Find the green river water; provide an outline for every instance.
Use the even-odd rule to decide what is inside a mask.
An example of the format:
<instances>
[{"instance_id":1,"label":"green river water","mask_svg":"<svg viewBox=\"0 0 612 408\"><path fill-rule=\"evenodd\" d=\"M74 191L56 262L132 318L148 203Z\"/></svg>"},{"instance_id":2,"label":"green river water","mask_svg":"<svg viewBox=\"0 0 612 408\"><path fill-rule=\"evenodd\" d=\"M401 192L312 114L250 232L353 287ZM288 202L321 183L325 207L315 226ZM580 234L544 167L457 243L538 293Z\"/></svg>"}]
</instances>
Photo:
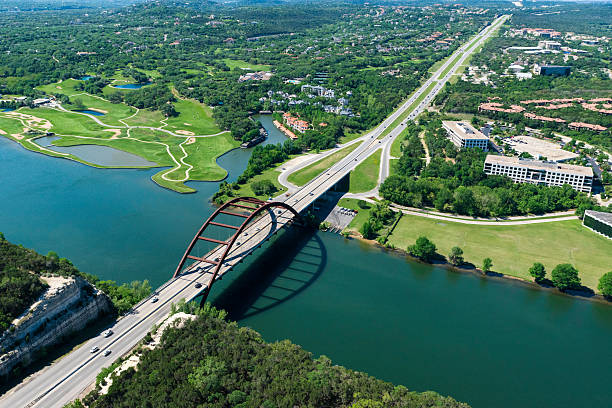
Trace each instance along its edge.
<instances>
[{"instance_id":1,"label":"green river water","mask_svg":"<svg viewBox=\"0 0 612 408\"><path fill-rule=\"evenodd\" d=\"M364 244L327 233L312 233L296 229L280 234L214 287L212 298L217 306L227 308L232 318L261 332L268 341L287 338L318 355L325 354L338 363L419 391L434 390L479 407L612 407L612 306L531 289L515 284L421 265ZM217 187L217 183L189 183L200 191L196 194L182 195L159 188L149 180L154 170L101 170L28 152L11 142L0 137L0 230L12 241L45 253L52 250L72 260L81 270L121 282L148 278L156 287L170 277L185 247L200 224L213 211L208 200ZM234 179L245 167L249 151L235 151L219 160Z\"/></svg>"}]
</instances>

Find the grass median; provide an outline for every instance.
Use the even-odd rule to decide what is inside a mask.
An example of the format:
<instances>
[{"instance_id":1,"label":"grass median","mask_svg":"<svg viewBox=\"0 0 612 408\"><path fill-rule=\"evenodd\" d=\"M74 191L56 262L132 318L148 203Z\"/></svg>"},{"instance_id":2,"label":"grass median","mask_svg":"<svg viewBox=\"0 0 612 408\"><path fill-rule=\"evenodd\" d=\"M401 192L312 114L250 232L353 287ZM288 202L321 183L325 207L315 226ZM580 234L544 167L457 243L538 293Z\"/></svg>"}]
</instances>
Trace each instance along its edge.
<instances>
[{"instance_id":1,"label":"grass median","mask_svg":"<svg viewBox=\"0 0 612 408\"><path fill-rule=\"evenodd\" d=\"M349 192L354 193L361 193L369 191L375 188L378 182L382 150L378 150L357 166L350 174L350 181Z\"/></svg>"},{"instance_id":2,"label":"grass median","mask_svg":"<svg viewBox=\"0 0 612 408\"><path fill-rule=\"evenodd\" d=\"M420 104L431 91L438 82L434 81L428 86L424 92L420 94L418 98L395 120L382 132L378 139L381 139L388 135L393 129L400 125L401 122Z\"/></svg>"},{"instance_id":3,"label":"grass median","mask_svg":"<svg viewBox=\"0 0 612 408\"><path fill-rule=\"evenodd\" d=\"M359 146L362 143L356 143L352 145L341 149L324 158L319 160L300 170L293 173L288 177L288 181L293 184L299 186L303 186L318 175L344 158Z\"/></svg>"}]
</instances>

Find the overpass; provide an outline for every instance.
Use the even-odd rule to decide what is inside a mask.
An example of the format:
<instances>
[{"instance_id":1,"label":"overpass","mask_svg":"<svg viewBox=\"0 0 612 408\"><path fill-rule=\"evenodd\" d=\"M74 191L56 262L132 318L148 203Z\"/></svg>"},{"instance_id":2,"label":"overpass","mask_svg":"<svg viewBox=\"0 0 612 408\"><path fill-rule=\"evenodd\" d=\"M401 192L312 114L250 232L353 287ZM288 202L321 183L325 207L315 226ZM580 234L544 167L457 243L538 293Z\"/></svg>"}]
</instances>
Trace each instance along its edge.
<instances>
[{"instance_id":1,"label":"overpass","mask_svg":"<svg viewBox=\"0 0 612 408\"><path fill-rule=\"evenodd\" d=\"M282 228L293 222L318 198L346 176L360 163L380 148L384 150L380 176L381 180L388 176L388 154L392 142L403 130L408 120L412 120L425 109L446 82L464 62L509 16L501 16L462 46L407 100L375 129L358 139L359 146L343 159L297 190L268 202L247 198L233 200L219 209L204 223L190 244L173 278L157 289L155 296L158 300L154 303L146 299L134 307L132 312L118 320L112 327L114 334L107 338L100 336L91 339L70 353L26 379L0 398L0 406L13 407L60 407L73 400L94 381L101 369L110 365L116 358L129 352L150 330L152 326L168 315L171 305L182 299L191 300L202 294L208 295L211 286ZM92 355L89 351L94 345L101 349ZM106 350L112 350L111 356L105 357L101 354Z\"/></svg>"}]
</instances>

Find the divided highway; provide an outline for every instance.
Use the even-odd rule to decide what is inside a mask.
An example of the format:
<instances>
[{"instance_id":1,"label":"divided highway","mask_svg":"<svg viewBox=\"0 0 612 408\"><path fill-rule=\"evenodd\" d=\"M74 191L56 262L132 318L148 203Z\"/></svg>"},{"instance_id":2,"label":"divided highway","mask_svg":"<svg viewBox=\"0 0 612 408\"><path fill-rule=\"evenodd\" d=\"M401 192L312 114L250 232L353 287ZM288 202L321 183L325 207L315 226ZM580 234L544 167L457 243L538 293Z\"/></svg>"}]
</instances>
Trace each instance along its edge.
<instances>
[{"instance_id":1,"label":"divided highway","mask_svg":"<svg viewBox=\"0 0 612 408\"><path fill-rule=\"evenodd\" d=\"M190 300L197 296L202 289L195 288L196 281L205 285L210 283L212 265L200 262L189 272L167 282L156 291L157 302L153 303L148 298L135 307L133 312L117 321L111 328L114 334L107 338L100 335L86 342L80 347L27 379L0 398L0 407L60 407L76 398L95 378L102 368L110 365L114 359L128 352L140 341L153 326L169 313L171 304L183 298ZM421 87L378 127L360 138L361 145L346 157L293 193L277 198L301 212L308 208L314 201L337 183L365 159L379 149L384 149L379 182L388 176L390 144L402 131L408 121L413 119L424 110L446 82L464 62L509 16L501 16L455 52ZM228 260L222 266L220 276L226 273L244 258L250 254L272 235L292 220L292 214L285 210L274 210L248 227L240 239L240 244L231 249ZM207 255L208 260L219 256L220 247ZM90 354L90 348L97 346L100 350ZM102 354L107 350L113 351L106 357ZM419 100L418 106L411 106ZM399 120L400 124L392 125Z\"/></svg>"}]
</instances>

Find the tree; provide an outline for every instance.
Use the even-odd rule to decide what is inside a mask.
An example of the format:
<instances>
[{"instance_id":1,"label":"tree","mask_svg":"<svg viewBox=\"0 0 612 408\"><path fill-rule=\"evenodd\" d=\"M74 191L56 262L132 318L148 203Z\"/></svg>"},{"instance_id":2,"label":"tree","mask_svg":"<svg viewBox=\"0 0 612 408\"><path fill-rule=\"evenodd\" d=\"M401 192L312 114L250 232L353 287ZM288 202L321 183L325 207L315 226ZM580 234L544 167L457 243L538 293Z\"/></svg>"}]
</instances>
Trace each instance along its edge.
<instances>
[{"instance_id":1,"label":"tree","mask_svg":"<svg viewBox=\"0 0 612 408\"><path fill-rule=\"evenodd\" d=\"M360 230L360 231L362 235L365 239L371 239L375 238L376 234L376 230L372 222L368 221L366 221L362 226Z\"/></svg>"},{"instance_id":2,"label":"tree","mask_svg":"<svg viewBox=\"0 0 612 408\"><path fill-rule=\"evenodd\" d=\"M161 110L163 114L167 117L174 117L178 116L179 113L176 111L174 105L170 103L164 104Z\"/></svg>"},{"instance_id":3,"label":"tree","mask_svg":"<svg viewBox=\"0 0 612 408\"><path fill-rule=\"evenodd\" d=\"M488 258L484 258L483 263L482 270L485 274L491 271L491 269L493 265L493 263L491 259L487 257Z\"/></svg>"},{"instance_id":4,"label":"tree","mask_svg":"<svg viewBox=\"0 0 612 408\"><path fill-rule=\"evenodd\" d=\"M86 107L81 99L77 98L76 97L73 101L73 105L76 111L77 110L82 110L86 109Z\"/></svg>"},{"instance_id":5,"label":"tree","mask_svg":"<svg viewBox=\"0 0 612 408\"><path fill-rule=\"evenodd\" d=\"M119 92L114 92L109 95L109 101L114 104L118 104L123 102L123 97L121 93Z\"/></svg>"},{"instance_id":6,"label":"tree","mask_svg":"<svg viewBox=\"0 0 612 408\"><path fill-rule=\"evenodd\" d=\"M252 190L257 196L270 195L277 191L276 187L270 180L264 179L265 180L255 181L250 184Z\"/></svg>"},{"instance_id":7,"label":"tree","mask_svg":"<svg viewBox=\"0 0 612 408\"><path fill-rule=\"evenodd\" d=\"M581 281L578 275L578 271L572 264L558 264L553 270L551 274L553 284L562 291L569 289L578 289L581 285Z\"/></svg>"},{"instance_id":8,"label":"tree","mask_svg":"<svg viewBox=\"0 0 612 408\"><path fill-rule=\"evenodd\" d=\"M541 263L537 262L533 264L533 266L529 268L529 271L530 275L534 278L535 282L539 283L540 282L545 278L546 273L544 265Z\"/></svg>"},{"instance_id":9,"label":"tree","mask_svg":"<svg viewBox=\"0 0 612 408\"><path fill-rule=\"evenodd\" d=\"M463 250L456 246L452 248L448 258L449 258L450 263L455 266L459 266L463 264L464 262L463 254Z\"/></svg>"},{"instance_id":10,"label":"tree","mask_svg":"<svg viewBox=\"0 0 612 408\"><path fill-rule=\"evenodd\" d=\"M414 256L426 262L430 262L430 261L434 256L436 252L436 247L426 236L421 236L416 240L415 244L408 247L408 251Z\"/></svg>"},{"instance_id":11,"label":"tree","mask_svg":"<svg viewBox=\"0 0 612 408\"><path fill-rule=\"evenodd\" d=\"M598 290L605 296L608 297L612 297L612 271L605 274L600 278L598 286Z\"/></svg>"}]
</instances>

